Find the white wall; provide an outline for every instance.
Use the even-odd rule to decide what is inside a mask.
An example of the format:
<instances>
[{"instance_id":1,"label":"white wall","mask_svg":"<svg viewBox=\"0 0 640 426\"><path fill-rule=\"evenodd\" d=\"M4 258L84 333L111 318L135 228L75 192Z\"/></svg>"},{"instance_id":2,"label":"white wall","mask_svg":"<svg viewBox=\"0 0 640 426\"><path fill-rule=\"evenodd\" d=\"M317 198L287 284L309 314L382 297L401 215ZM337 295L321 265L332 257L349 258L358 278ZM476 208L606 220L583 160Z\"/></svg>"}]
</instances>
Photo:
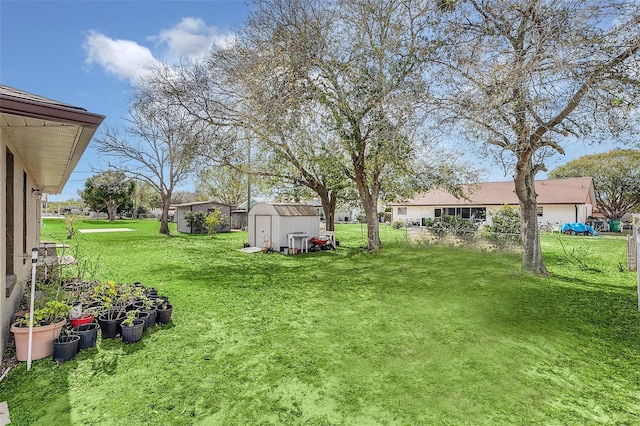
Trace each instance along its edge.
<instances>
[{"instance_id":1,"label":"white wall","mask_svg":"<svg viewBox=\"0 0 640 426\"><path fill-rule=\"evenodd\" d=\"M392 206L392 220L400 220L404 221L409 220L416 220L420 221L421 218L435 218L435 211L434 207L420 206L406 206L407 212L402 215L397 212L400 207L396 206Z\"/></svg>"},{"instance_id":2,"label":"white wall","mask_svg":"<svg viewBox=\"0 0 640 426\"><path fill-rule=\"evenodd\" d=\"M319 216L283 216L279 218L279 225L272 236L272 241L274 250L279 251L281 246L282 247L288 246L288 233L301 232L307 234L309 238L316 236L319 236L320 221Z\"/></svg>"},{"instance_id":3,"label":"white wall","mask_svg":"<svg viewBox=\"0 0 640 426\"><path fill-rule=\"evenodd\" d=\"M249 213L248 231L249 243L253 246L262 248L265 244L265 238L270 239L273 250L279 251L280 247L284 247L288 246L288 233L300 232L307 234L309 238L315 236L319 236L320 220L319 216L279 216L275 214L264 214L266 211L258 211L260 214Z\"/></svg>"},{"instance_id":4,"label":"white wall","mask_svg":"<svg viewBox=\"0 0 640 426\"><path fill-rule=\"evenodd\" d=\"M538 217L538 224L546 224L548 223L561 225L565 223L575 222L576 214L576 210L574 205L542 205L542 211L543 215Z\"/></svg>"},{"instance_id":5,"label":"white wall","mask_svg":"<svg viewBox=\"0 0 640 426\"><path fill-rule=\"evenodd\" d=\"M576 222L585 222L588 216L592 215L593 206L589 204L583 205L577 205L571 204L569 205L541 205L543 216L538 218L539 223L543 224L550 223L552 224L557 223L561 225L565 223ZM427 206L406 206L407 213L402 215L398 214L399 206L392 206L392 216L394 220L408 220L421 222L420 218L435 218L435 208ZM501 205L486 206L487 212L487 224L491 225L491 211L501 209ZM459 206L449 206L453 208ZM577 210L577 219L576 216L576 208Z\"/></svg>"}]
</instances>

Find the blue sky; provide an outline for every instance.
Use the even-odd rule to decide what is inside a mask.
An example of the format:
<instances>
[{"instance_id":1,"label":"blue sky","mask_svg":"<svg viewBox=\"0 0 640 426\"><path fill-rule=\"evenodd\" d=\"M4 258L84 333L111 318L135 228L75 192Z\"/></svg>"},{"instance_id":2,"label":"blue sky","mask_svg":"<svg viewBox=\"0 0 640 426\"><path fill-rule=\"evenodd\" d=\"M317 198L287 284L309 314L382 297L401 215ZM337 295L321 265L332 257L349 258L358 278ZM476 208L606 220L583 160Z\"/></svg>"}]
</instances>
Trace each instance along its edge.
<instances>
[{"instance_id":1,"label":"blue sky","mask_svg":"<svg viewBox=\"0 0 640 426\"><path fill-rule=\"evenodd\" d=\"M242 24L247 16L247 8L243 0L204 1L35 1L0 0L0 83L86 109L90 112L107 116L97 134L107 126L121 127L127 111L131 83L144 69L146 62L158 60L173 62L183 56L197 57L204 55L212 44L225 42ZM92 170L104 167L90 144L61 194L50 196L49 200L65 200L78 197L77 190L83 188L85 180L93 174Z\"/></svg>"},{"instance_id":2,"label":"blue sky","mask_svg":"<svg viewBox=\"0 0 640 426\"><path fill-rule=\"evenodd\" d=\"M147 64L158 60L172 62L184 56L195 58L202 57L212 44L224 44L243 23L249 12L243 0L159 1L116 1L42 1L0 0L0 83L86 109L90 112L107 116L97 134L107 127L122 127L128 104L131 84L144 71ZM78 197L77 192L94 172L105 168L90 144L61 194L50 196L49 200L65 200ZM578 141L565 146L568 155L546 161L549 169L587 153L604 152L612 148L611 144L586 146ZM488 164L485 179L493 181L510 179L499 166ZM544 178L545 174L538 174L538 178Z\"/></svg>"}]
</instances>

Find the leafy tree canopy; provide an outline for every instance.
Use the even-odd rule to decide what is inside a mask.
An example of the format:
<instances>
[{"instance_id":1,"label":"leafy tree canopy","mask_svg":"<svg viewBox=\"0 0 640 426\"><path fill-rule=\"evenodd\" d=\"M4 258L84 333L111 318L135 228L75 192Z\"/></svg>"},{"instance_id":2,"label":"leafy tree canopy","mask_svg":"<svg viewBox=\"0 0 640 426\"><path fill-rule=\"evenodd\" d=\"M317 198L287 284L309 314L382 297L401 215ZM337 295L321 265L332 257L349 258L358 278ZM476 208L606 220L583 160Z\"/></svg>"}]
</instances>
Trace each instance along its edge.
<instances>
[{"instance_id":1,"label":"leafy tree canopy","mask_svg":"<svg viewBox=\"0 0 640 426\"><path fill-rule=\"evenodd\" d=\"M640 150L628 150L617 149L604 153L583 156L551 171L549 177L556 178L579 177L593 177L598 209L607 217L611 219L620 219L624 214L640 210Z\"/></svg>"},{"instance_id":2,"label":"leafy tree canopy","mask_svg":"<svg viewBox=\"0 0 640 426\"><path fill-rule=\"evenodd\" d=\"M106 210L109 220L114 222L117 211L120 206L131 202L131 197L135 189L135 182L127 178L123 172L115 171L106 171L88 178L85 184L84 190L80 191L80 195L84 202L94 211L101 211Z\"/></svg>"}]
</instances>

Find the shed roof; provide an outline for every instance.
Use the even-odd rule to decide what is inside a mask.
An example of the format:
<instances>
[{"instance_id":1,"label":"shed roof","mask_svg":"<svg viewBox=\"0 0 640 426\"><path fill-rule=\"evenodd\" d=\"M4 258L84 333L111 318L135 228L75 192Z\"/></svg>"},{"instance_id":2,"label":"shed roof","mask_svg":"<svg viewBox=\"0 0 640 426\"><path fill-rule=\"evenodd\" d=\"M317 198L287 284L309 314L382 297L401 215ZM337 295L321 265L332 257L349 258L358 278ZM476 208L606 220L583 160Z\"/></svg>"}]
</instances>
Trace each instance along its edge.
<instances>
[{"instance_id":1,"label":"shed roof","mask_svg":"<svg viewBox=\"0 0 640 426\"><path fill-rule=\"evenodd\" d=\"M277 214L281 216L319 216L318 212L315 207L309 205L299 204L290 204L281 203L277 204L272 204Z\"/></svg>"},{"instance_id":2,"label":"shed roof","mask_svg":"<svg viewBox=\"0 0 640 426\"><path fill-rule=\"evenodd\" d=\"M171 207L186 207L198 205L212 204L225 206L229 206L231 205L215 201L198 201L194 202L177 204L172 204Z\"/></svg>"},{"instance_id":3,"label":"shed roof","mask_svg":"<svg viewBox=\"0 0 640 426\"><path fill-rule=\"evenodd\" d=\"M287 217L300 216L319 216L319 214L315 207L305 204L283 203L270 203L262 202L254 205L248 214L271 215Z\"/></svg>"},{"instance_id":4,"label":"shed roof","mask_svg":"<svg viewBox=\"0 0 640 426\"><path fill-rule=\"evenodd\" d=\"M434 190L418 195L414 198L403 203L396 203L392 205L409 206L443 206L466 205L488 205L515 204L519 203L514 187L514 181L492 182L473 185L463 185L463 192L467 198L457 198L453 195L442 190ZM538 204L592 204L596 201L592 199L593 182L591 177L580 177L576 178L540 180L535 183Z\"/></svg>"}]
</instances>

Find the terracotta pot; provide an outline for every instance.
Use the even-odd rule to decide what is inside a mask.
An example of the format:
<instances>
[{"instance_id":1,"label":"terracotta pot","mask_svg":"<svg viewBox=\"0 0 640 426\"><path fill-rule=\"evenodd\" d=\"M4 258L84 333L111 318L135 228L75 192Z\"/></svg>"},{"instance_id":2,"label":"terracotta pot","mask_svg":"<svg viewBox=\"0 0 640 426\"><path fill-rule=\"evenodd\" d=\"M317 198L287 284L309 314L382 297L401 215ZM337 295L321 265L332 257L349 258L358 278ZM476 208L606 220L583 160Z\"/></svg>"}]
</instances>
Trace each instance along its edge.
<instances>
[{"instance_id":1,"label":"terracotta pot","mask_svg":"<svg viewBox=\"0 0 640 426\"><path fill-rule=\"evenodd\" d=\"M32 360L42 359L52 355L54 348L53 342L60 334L62 328L66 322L66 319L59 322L43 326L33 326L32 351ZM14 336L16 347L16 359L19 361L26 361L28 356L28 345L29 327L19 327L14 323L10 329Z\"/></svg>"}]
</instances>

